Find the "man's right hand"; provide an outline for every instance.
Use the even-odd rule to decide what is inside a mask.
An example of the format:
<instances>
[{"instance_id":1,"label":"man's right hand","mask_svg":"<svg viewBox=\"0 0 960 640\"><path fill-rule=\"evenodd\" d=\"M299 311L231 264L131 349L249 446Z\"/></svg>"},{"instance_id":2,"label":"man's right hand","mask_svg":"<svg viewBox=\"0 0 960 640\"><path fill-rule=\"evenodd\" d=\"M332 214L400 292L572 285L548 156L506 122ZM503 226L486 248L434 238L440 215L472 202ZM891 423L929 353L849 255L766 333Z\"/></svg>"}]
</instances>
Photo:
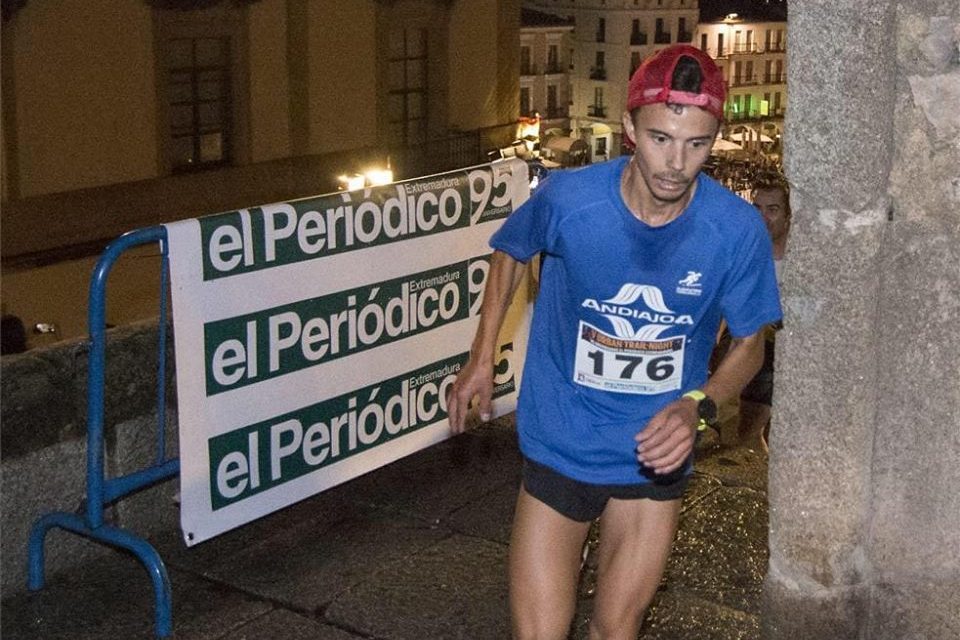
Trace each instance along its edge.
<instances>
[{"instance_id":1,"label":"man's right hand","mask_svg":"<svg viewBox=\"0 0 960 640\"><path fill-rule=\"evenodd\" d=\"M492 416L491 406L493 387L494 351L498 335L507 309L522 278L525 266L504 252L496 250L492 255L484 291L477 333L471 347L469 360L459 373L447 395L447 409L451 430L455 433L462 433L466 428L466 420L471 400L476 396L479 402L480 419L487 422Z\"/></svg>"},{"instance_id":2,"label":"man's right hand","mask_svg":"<svg viewBox=\"0 0 960 640\"><path fill-rule=\"evenodd\" d=\"M493 366L471 358L459 372L455 381L449 389L447 396L447 408L450 427L452 432L456 434L463 433L466 429L466 420L470 405L470 401L477 395L479 402L480 421L487 421L491 418L492 410L491 404L493 389Z\"/></svg>"}]
</instances>

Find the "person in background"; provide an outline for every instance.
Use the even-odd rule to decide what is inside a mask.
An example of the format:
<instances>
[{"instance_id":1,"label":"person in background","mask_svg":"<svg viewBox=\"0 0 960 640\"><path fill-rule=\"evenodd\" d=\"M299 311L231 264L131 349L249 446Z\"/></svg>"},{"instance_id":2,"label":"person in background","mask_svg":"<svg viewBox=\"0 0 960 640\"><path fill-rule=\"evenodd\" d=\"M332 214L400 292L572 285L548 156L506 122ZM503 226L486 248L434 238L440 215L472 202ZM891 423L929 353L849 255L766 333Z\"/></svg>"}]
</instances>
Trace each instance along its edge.
<instances>
[{"instance_id":1,"label":"person in background","mask_svg":"<svg viewBox=\"0 0 960 640\"><path fill-rule=\"evenodd\" d=\"M774 358L775 332L780 328L778 324L765 328L764 358L761 369L740 394L737 434L740 444L766 452L774 387ZM791 220L791 211L789 201L789 187L780 175L763 176L754 183L751 193L751 200L761 213L771 239L778 283L780 279L781 261L785 255Z\"/></svg>"},{"instance_id":2,"label":"person in background","mask_svg":"<svg viewBox=\"0 0 960 640\"><path fill-rule=\"evenodd\" d=\"M770 242L755 208L702 172L722 119L726 82L711 57L689 44L666 47L642 63L630 80L622 128L635 153L606 162L549 174L527 202L510 215L490 241L493 251L477 331L469 355L446 399L451 430L462 433L471 401L477 397L481 421L490 419L495 347L504 316L529 260L540 253L543 259L516 418L524 464L510 542L509 573L513 635L517 639L559 640L567 638L574 613L583 544L593 520L600 519L600 541L597 550L597 586L589 634L590 640L635 640L645 612L660 583L676 532L681 499L692 471L692 454L697 431L716 417L716 404L735 398L760 367L763 349L762 328L781 317ZM729 351L708 379L707 365L722 317L733 335Z\"/></svg>"},{"instance_id":3,"label":"person in background","mask_svg":"<svg viewBox=\"0 0 960 640\"><path fill-rule=\"evenodd\" d=\"M15 354L27 351L27 335L23 321L17 315L5 314L0 320L0 355Z\"/></svg>"}]
</instances>

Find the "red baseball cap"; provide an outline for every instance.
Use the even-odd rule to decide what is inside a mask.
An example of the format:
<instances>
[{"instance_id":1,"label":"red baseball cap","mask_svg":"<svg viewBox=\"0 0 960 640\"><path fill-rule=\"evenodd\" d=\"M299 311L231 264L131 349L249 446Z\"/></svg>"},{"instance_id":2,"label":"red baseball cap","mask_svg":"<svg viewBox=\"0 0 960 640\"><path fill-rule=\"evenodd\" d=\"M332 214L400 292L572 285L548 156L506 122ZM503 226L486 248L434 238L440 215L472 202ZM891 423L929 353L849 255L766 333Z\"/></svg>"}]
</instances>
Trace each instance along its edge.
<instances>
[{"instance_id":1,"label":"red baseball cap","mask_svg":"<svg viewBox=\"0 0 960 640\"><path fill-rule=\"evenodd\" d=\"M723 120L723 107L726 95L726 86L721 71L709 55L697 48L686 44L676 44L665 48L648 58L637 69L629 81L627 104L627 111L649 104L666 103L698 106L709 112L719 120ZM692 58L699 66L701 71L700 93L693 93L672 89L673 74L678 63L682 57Z\"/></svg>"}]
</instances>

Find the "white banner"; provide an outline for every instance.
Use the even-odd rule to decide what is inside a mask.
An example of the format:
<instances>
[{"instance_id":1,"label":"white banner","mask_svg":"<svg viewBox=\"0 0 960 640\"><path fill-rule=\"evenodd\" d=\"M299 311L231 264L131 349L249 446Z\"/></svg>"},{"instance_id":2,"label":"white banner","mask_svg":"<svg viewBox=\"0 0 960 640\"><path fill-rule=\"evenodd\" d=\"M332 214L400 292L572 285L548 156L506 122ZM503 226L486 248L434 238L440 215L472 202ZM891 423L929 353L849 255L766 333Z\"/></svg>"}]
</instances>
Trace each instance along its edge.
<instances>
[{"instance_id":1,"label":"white banner","mask_svg":"<svg viewBox=\"0 0 960 640\"><path fill-rule=\"evenodd\" d=\"M505 218L529 196L527 164L515 159L399 183L240 210L168 224L180 433L181 524L186 545L192 545L450 437L444 393L465 361L476 327L491 251L487 241ZM497 417L515 408L528 330L528 300L518 295L502 331L493 410Z\"/></svg>"}]
</instances>

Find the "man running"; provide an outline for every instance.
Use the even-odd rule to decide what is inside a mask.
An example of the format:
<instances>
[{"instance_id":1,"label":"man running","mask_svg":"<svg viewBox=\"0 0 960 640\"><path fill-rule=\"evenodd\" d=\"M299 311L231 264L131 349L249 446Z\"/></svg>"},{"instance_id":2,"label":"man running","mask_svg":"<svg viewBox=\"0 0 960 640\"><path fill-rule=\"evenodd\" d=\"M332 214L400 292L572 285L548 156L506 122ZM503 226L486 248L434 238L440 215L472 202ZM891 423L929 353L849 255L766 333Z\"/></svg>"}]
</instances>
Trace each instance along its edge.
<instances>
[{"instance_id":1,"label":"man running","mask_svg":"<svg viewBox=\"0 0 960 640\"><path fill-rule=\"evenodd\" d=\"M581 550L591 522L600 519L596 596L590 626L591 640L635 639L645 611L659 584L675 534L681 499L692 468L691 456L698 424L715 418L716 405L736 396L762 363L762 327L781 318L769 237L754 207L700 172L722 120L725 86L721 72L706 54L689 45L673 45L645 61L631 78L623 124L625 138L636 147L633 155L584 168L553 172L490 240L494 252L471 356L452 387L447 406L452 430L462 432L471 400L476 396L482 420L490 416L495 343L506 311L528 260L541 252L543 262L516 418L524 464L510 547L510 599L515 639L566 639L574 613ZM735 337L726 356L708 381L707 364L722 317Z\"/></svg>"}]
</instances>

